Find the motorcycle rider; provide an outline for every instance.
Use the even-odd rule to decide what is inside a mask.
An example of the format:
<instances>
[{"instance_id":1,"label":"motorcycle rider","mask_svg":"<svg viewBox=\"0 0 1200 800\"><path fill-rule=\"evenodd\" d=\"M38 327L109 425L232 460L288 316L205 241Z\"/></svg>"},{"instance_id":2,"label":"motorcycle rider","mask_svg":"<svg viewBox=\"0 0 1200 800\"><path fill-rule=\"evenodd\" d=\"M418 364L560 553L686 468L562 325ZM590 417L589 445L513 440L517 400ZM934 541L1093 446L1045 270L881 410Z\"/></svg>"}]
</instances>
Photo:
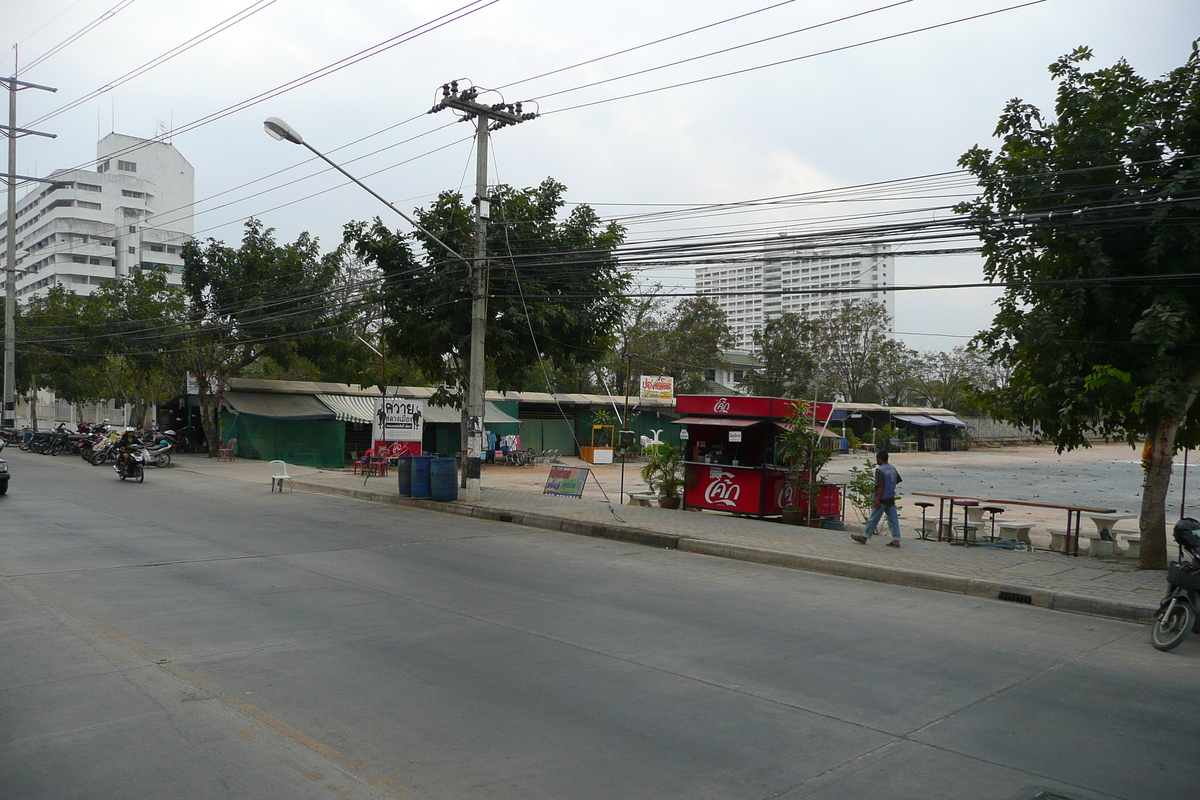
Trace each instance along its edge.
<instances>
[{"instance_id":1,"label":"motorcycle rider","mask_svg":"<svg viewBox=\"0 0 1200 800\"><path fill-rule=\"evenodd\" d=\"M118 440L115 445L118 449L117 464L117 468L120 474L125 476L127 463L135 446L140 446L140 442L138 436L133 428L127 428Z\"/></svg>"}]
</instances>

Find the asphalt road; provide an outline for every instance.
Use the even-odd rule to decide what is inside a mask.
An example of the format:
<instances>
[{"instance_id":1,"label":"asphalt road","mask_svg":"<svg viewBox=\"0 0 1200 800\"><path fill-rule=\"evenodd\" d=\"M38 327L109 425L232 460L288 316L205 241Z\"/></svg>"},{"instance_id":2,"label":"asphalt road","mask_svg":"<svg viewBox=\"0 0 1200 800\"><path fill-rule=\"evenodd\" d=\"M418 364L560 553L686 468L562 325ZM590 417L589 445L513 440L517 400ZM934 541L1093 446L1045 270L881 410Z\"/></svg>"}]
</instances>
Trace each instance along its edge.
<instances>
[{"instance_id":1,"label":"asphalt road","mask_svg":"<svg viewBox=\"0 0 1200 800\"><path fill-rule=\"evenodd\" d=\"M0 798L379 798L570 800L625 798L1032 798L1041 790L1072 798L1192 798L1200 788L1200 720L1195 713L1200 637L1168 655L1151 649L1146 627L961 596L862 582L299 492L286 494L175 469L150 472L144 485L121 484L110 468L91 468L78 460L7 452L15 476L0 515Z\"/></svg>"}]
</instances>

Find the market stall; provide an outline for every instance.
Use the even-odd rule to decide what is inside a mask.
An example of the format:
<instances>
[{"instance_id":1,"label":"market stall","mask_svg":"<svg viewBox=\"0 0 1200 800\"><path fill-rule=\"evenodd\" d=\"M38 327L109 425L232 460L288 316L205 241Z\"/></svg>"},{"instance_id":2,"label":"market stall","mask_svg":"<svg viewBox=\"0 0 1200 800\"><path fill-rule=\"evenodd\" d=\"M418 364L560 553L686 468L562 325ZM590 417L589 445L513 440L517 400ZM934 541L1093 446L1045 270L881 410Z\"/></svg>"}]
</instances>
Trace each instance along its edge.
<instances>
[{"instance_id":1,"label":"market stall","mask_svg":"<svg viewBox=\"0 0 1200 800\"><path fill-rule=\"evenodd\" d=\"M681 426L680 437L684 450L684 507L731 512L760 517L778 516L795 505L786 465L777 463L775 448L777 434L786 428L794 401L782 398L734 396L681 395L676 398L676 411L683 416L674 423ZM823 517L841 519L840 486L825 485L817 497L817 512ZM830 403L818 403L813 406L815 427L824 429L833 410Z\"/></svg>"}]
</instances>

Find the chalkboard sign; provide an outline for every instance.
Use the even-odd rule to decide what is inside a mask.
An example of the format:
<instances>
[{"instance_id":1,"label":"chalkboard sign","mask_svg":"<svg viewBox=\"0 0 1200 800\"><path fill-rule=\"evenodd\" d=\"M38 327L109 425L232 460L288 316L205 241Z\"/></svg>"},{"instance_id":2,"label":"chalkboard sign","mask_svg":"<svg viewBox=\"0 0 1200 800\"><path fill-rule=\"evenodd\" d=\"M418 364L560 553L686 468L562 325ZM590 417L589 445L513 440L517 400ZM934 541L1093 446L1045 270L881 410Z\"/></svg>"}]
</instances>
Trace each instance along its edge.
<instances>
[{"instance_id":1,"label":"chalkboard sign","mask_svg":"<svg viewBox=\"0 0 1200 800\"><path fill-rule=\"evenodd\" d=\"M581 498L583 493L587 478L590 470L586 468L578 468L562 466L551 466L550 472L546 481L543 494L573 497Z\"/></svg>"}]
</instances>

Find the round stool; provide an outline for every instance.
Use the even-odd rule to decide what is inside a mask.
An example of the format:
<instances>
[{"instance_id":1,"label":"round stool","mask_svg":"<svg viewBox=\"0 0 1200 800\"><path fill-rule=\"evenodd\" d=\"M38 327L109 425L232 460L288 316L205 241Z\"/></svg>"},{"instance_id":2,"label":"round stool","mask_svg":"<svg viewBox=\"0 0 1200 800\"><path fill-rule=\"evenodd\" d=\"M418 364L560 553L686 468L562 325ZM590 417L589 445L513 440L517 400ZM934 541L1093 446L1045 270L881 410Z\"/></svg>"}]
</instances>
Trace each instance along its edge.
<instances>
[{"instance_id":1,"label":"round stool","mask_svg":"<svg viewBox=\"0 0 1200 800\"><path fill-rule=\"evenodd\" d=\"M989 540L993 542L997 541L995 533L995 516L999 513L1004 513L1005 509L1000 507L992 506L986 506L981 509L982 512L991 514L991 533Z\"/></svg>"},{"instance_id":2,"label":"round stool","mask_svg":"<svg viewBox=\"0 0 1200 800\"><path fill-rule=\"evenodd\" d=\"M914 504L917 506L922 508L922 523L921 527L918 531L918 538L923 539L928 539L928 531L926 525L926 517L927 509L932 507L934 503L921 501Z\"/></svg>"},{"instance_id":3,"label":"round stool","mask_svg":"<svg viewBox=\"0 0 1200 800\"><path fill-rule=\"evenodd\" d=\"M979 506L978 500L964 499L952 499L952 505L963 507L962 543L965 547L971 545L969 533L971 529L969 525L968 514L968 508ZM951 519L951 544L955 543L953 539L953 519Z\"/></svg>"}]
</instances>

